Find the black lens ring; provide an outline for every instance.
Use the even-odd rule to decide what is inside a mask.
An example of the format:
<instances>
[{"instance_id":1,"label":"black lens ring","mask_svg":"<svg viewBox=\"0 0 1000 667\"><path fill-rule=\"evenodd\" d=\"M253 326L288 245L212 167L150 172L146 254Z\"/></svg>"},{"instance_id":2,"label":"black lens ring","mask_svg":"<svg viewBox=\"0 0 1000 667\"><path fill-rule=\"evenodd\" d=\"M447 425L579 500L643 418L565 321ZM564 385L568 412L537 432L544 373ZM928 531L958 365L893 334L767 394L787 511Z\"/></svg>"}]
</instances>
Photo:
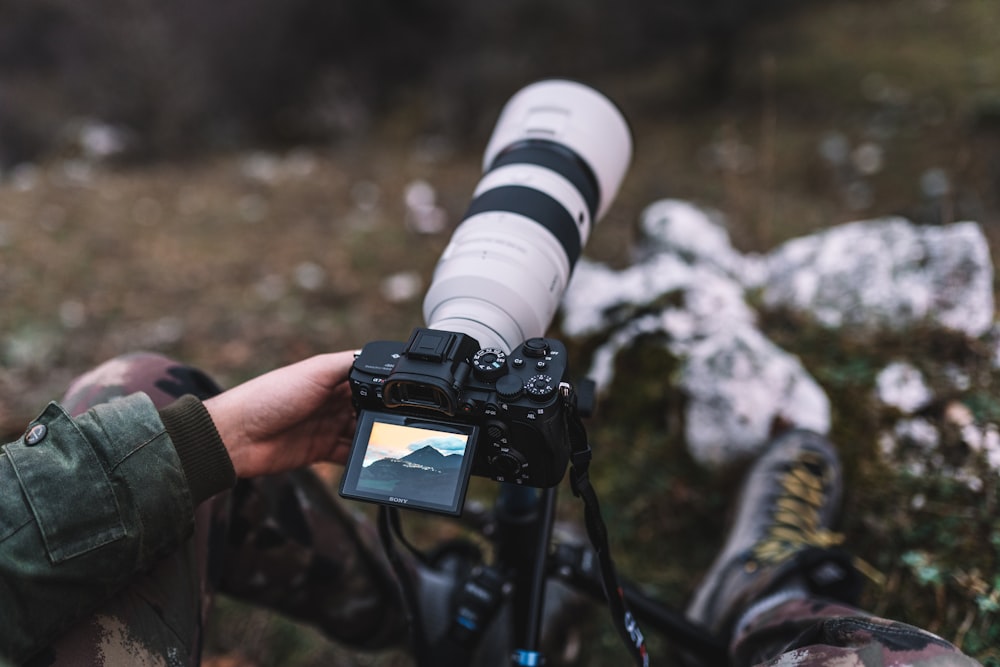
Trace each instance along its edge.
<instances>
[{"instance_id":1,"label":"black lens ring","mask_svg":"<svg viewBox=\"0 0 1000 667\"><path fill-rule=\"evenodd\" d=\"M497 155L489 167L488 172L508 164L532 164L547 168L566 178L577 190L585 200L592 220L596 215L600 199L599 183L589 165L576 153L564 145L554 141L538 139L526 139L511 144Z\"/></svg>"},{"instance_id":2,"label":"black lens ring","mask_svg":"<svg viewBox=\"0 0 1000 667\"><path fill-rule=\"evenodd\" d=\"M495 188L483 192L472 201L464 218L466 220L477 214L500 211L520 214L534 221L550 231L562 245L572 269L578 260L582 250L580 234L572 214L559 202L542 191L524 186L509 185Z\"/></svg>"}]
</instances>

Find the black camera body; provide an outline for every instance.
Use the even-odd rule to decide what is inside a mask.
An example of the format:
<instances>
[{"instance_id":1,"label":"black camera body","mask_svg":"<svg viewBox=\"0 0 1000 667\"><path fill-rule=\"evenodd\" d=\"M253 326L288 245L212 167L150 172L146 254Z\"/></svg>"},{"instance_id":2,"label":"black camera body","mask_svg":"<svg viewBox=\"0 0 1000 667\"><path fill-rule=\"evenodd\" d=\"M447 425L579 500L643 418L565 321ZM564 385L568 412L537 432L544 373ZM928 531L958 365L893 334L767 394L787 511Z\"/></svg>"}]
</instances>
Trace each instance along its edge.
<instances>
[{"instance_id":1,"label":"black camera body","mask_svg":"<svg viewBox=\"0 0 1000 667\"><path fill-rule=\"evenodd\" d=\"M569 446L562 391L568 370L566 349L557 339L530 338L508 354L497 348L484 348L470 335L417 327L406 343L387 341L369 342L356 358L349 379L360 420L341 487L342 496L454 514L460 513L469 474L530 487L550 487L559 484L569 464Z\"/></svg>"}]
</instances>

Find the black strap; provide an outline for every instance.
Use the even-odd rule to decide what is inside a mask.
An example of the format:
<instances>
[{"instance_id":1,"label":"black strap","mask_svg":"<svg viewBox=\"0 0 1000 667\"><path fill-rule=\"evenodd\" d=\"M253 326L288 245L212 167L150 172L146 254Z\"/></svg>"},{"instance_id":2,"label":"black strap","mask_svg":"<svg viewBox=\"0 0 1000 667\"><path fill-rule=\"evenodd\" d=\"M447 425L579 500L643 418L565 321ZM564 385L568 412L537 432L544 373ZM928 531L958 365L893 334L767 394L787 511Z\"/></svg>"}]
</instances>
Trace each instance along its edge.
<instances>
[{"instance_id":1,"label":"black strap","mask_svg":"<svg viewBox=\"0 0 1000 667\"><path fill-rule=\"evenodd\" d=\"M604 591L613 623L632 657L635 664L648 667L649 660L644 637L626 603L623 590L619 582L610 551L607 528L602 518L596 493L589 479L589 467L592 455L586 432L572 398L566 398L567 431L570 439L571 453L570 483L574 494L584 502L584 515L586 529L598 559Z\"/></svg>"},{"instance_id":2,"label":"black strap","mask_svg":"<svg viewBox=\"0 0 1000 667\"><path fill-rule=\"evenodd\" d=\"M409 552L419 557L420 555L402 536L398 509L394 507L380 506L378 516L378 534L390 564L393 569L399 584L405 614L409 623L411 646L418 664L423 665L429 652L429 644L420 610L419 599L413 573L408 570L401 554L396 548L394 538L400 539Z\"/></svg>"},{"instance_id":3,"label":"black strap","mask_svg":"<svg viewBox=\"0 0 1000 667\"><path fill-rule=\"evenodd\" d=\"M648 667L649 661L644 636L628 606L611 556L607 529L602 517L596 493L589 480L589 470L592 454L585 428L576 407L574 397L571 393L565 399L566 426L571 448L570 482L573 493L583 501L585 526L599 563L602 585L614 625L636 665ZM411 641L418 664L430 664L423 661L430 650L421 617L417 591L400 554L395 547L394 538L401 539L405 547L413 553L419 554L402 536L398 511L394 508L380 507L378 529L383 546L400 582L405 606L411 623Z\"/></svg>"}]
</instances>

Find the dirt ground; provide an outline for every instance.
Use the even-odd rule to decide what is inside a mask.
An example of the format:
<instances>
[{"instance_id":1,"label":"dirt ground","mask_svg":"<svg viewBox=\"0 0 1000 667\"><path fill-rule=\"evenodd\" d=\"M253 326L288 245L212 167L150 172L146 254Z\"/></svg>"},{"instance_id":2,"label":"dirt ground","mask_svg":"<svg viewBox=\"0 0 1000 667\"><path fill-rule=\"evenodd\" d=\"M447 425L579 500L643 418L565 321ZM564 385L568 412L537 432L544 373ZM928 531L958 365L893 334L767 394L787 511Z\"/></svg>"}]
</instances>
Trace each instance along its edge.
<instances>
[{"instance_id":1,"label":"dirt ground","mask_svg":"<svg viewBox=\"0 0 1000 667\"><path fill-rule=\"evenodd\" d=\"M120 165L72 155L11 169L0 178L0 433L11 438L76 375L111 356L138 349L158 350L202 367L226 385L316 352L359 347L371 338L405 339L411 327L421 324L420 301L436 261L480 177L480 155L487 136L463 141L424 124L427 101L415 97L411 105L376 119L361 133L318 145L277 149L253 147L178 162ZM666 196L693 200L723 212L736 245L747 250L765 250L785 239L845 221L900 213L920 222L979 221L992 241L1000 240L1000 63L994 56L1000 33L1000 12L984 1L889 2L880 11L850 2L764 28L752 38L728 101L708 108L691 108L677 93L682 76L673 62L651 62L639 70L611 73L590 82L616 100L630 119L635 137L635 159L618 200L586 249L589 257L618 266L627 264L636 222L647 204ZM417 231L410 201L429 192L446 222L440 232ZM935 626L954 633L966 618L939 604ZM693 483L673 487L662 500L689 501ZM651 541L670 518L662 526L639 529ZM718 507L714 496L697 507L706 512ZM650 429L659 425L660 414L648 414ZM660 551L633 556L663 559Z\"/></svg>"}]
</instances>

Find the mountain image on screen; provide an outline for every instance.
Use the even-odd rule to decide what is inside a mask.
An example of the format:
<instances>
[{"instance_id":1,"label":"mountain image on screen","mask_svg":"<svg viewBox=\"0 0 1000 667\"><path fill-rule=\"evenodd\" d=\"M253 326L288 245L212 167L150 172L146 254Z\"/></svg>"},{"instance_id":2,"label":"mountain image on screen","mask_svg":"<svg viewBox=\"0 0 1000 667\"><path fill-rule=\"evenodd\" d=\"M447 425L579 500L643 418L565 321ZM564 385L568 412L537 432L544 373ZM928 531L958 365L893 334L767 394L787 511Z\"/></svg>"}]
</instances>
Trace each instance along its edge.
<instances>
[{"instance_id":1,"label":"mountain image on screen","mask_svg":"<svg viewBox=\"0 0 1000 667\"><path fill-rule=\"evenodd\" d=\"M366 491L384 493L418 502L449 506L454 503L456 490L458 486L463 454L444 454L430 444L415 443L416 450L401 458L388 457L377 460L363 468L358 479L358 488Z\"/></svg>"}]
</instances>

